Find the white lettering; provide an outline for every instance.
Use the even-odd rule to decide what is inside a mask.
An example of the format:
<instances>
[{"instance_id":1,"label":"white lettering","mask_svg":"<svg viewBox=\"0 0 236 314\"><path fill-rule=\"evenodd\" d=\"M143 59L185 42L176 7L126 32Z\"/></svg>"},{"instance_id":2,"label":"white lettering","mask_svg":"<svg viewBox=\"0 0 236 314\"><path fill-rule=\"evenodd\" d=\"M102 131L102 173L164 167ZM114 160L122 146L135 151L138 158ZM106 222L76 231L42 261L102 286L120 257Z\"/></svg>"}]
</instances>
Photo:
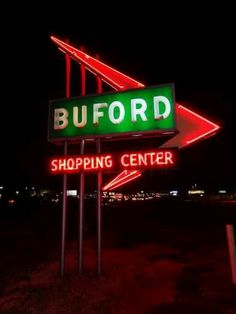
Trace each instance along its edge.
<instances>
[{"instance_id":1,"label":"white lettering","mask_svg":"<svg viewBox=\"0 0 236 314\"><path fill-rule=\"evenodd\" d=\"M58 109L54 109L54 130L58 130L65 129L68 125L68 111L66 109L62 108L56 108Z\"/></svg>"},{"instance_id":2,"label":"white lettering","mask_svg":"<svg viewBox=\"0 0 236 314\"><path fill-rule=\"evenodd\" d=\"M173 164L173 159L172 161L173 155L172 153L167 151L166 153L165 151L166 163L166 164L171 163L169 164Z\"/></svg>"},{"instance_id":3,"label":"white lettering","mask_svg":"<svg viewBox=\"0 0 236 314\"><path fill-rule=\"evenodd\" d=\"M56 171L58 167L57 164L57 160L55 159L51 161L51 171Z\"/></svg>"},{"instance_id":4,"label":"white lettering","mask_svg":"<svg viewBox=\"0 0 236 314\"><path fill-rule=\"evenodd\" d=\"M155 120L166 119L169 115L171 111L171 106L169 100L164 96L155 96L154 99L154 118ZM160 103L163 103L165 107L165 109L163 113L160 113Z\"/></svg>"},{"instance_id":5,"label":"white lettering","mask_svg":"<svg viewBox=\"0 0 236 314\"><path fill-rule=\"evenodd\" d=\"M73 107L73 123L75 127L79 128L83 128L87 123L87 106L85 106L83 105L81 109L81 122L78 122L78 107Z\"/></svg>"},{"instance_id":6,"label":"white lettering","mask_svg":"<svg viewBox=\"0 0 236 314\"><path fill-rule=\"evenodd\" d=\"M123 104L121 102L117 101L114 101L110 104L108 113L110 121L114 124L120 124L124 119L125 114L125 110ZM119 116L116 118L115 119L114 112L116 107L119 108Z\"/></svg>"},{"instance_id":7,"label":"white lettering","mask_svg":"<svg viewBox=\"0 0 236 314\"><path fill-rule=\"evenodd\" d=\"M124 155L122 155L121 160L121 162L122 166L127 167L129 166L129 163L125 161L127 160L124 160L129 158L129 155L127 154Z\"/></svg>"},{"instance_id":8,"label":"white lettering","mask_svg":"<svg viewBox=\"0 0 236 314\"><path fill-rule=\"evenodd\" d=\"M146 118L145 112L147 108L147 104L146 101L140 98L135 98L137 99L131 99L131 118L132 122L136 122L137 120L137 115L139 115L143 121L147 121L147 116ZM139 108L137 108L138 103L140 105L142 106Z\"/></svg>"},{"instance_id":9,"label":"white lettering","mask_svg":"<svg viewBox=\"0 0 236 314\"><path fill-rule=\"evenodd\" d=\"M99 118L104 116L104 113L103 112L99 112L100 107L101 108L105 108L109 106L108 105L107 103L95 103L93 106L93 123L94 125L98 125L99 123Z\"/></svg>"},{"instance_id":10,"label":"white lettering","mask_svg":"<svg viewBox=\"0 0 236 314\"><path fill-rule=\"evenodd\" d=\"M105 157L105 165L107 168L111 168L113 166L113 162L112 157L113 156L109 155Z\"/></svg>"}]
</instances>

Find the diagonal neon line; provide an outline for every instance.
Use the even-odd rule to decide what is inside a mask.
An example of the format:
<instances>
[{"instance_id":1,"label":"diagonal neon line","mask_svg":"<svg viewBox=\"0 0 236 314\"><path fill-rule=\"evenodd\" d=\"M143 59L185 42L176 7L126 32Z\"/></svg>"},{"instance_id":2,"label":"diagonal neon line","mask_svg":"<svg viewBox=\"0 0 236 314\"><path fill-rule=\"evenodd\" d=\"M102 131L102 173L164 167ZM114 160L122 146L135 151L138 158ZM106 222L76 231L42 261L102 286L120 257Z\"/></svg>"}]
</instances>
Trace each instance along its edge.
<instances>
[{"instance_id":1,"label":"diagonal neon line","mask_svg":"<svg viewBox=\"0 0 236 314\"><path fill-rule=\"evenodd\" d=\"M102 188L104 190L105 190L114 184L115 184L118 179L124 178L127 174L127 170L125 170L123 171L111 181Z\"/></svg>"},{"instance_id":2,"label":"diagonal neon line","mask_svg":"<svg viewBox=\"0 0 236 314\"><path fill-rule=\"evenodd\" d=\"M118 182L114 185L109 188L108 191L114 190L116 188L129 182L137 178L143 174L138 170L134 172L137 172L135 173L134 173L130 176L125 178L126 179L121 180L121 182Z\"/></svg>"},{"instance_id":3,"label":"diagonal neon line","mask_svg":"<svg viewBox=\"0 0 236 314\"><path fill-rule=\"evenodd\" d=\"M103 190L106 190L110 188L114 185L116 185L116 184L121 182L134 175L138 172L140 171L138 170L132 170L134 171L128 170L124 170L123 172L116 177L103 188Z\"/></svg>"},{"instance_id":4,"label":"diagonal neon line","mask_svg":"<svg viewBox=\"0 0 236 314\"><path fill-rule=\"evenodd\" d=\"M92 57L78 49L72 46L53 36L51 36L51 40L58 45L61 50L67 53L76 61L85 65L87 69L93 73L93 74L98 75L108 84L112 87L117 90L124 90L130 88L140 88L145 86L143 84L130 77L111 67L102 62L97 59Z\"/></svg>"}]
</instances>

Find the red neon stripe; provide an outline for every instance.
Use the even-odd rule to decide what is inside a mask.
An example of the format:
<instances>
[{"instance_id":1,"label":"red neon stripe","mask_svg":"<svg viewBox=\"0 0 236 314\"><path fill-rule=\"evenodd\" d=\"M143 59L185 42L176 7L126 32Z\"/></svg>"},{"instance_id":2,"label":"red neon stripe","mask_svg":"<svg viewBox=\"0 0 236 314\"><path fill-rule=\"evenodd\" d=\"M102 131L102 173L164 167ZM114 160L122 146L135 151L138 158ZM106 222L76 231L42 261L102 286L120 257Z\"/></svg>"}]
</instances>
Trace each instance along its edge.
<instances>
[{"instance_id":1,"label":"red neon stripe","mask_svg":"<svg viewBox=\"0 0 236 314\"><path fill-rule=\"evenodd\" d=\"M78 49L64 42L53 36L51 36L52 41L56 43L59 47L70 55L74 59L80 63L82 63L93 73L100 76L104 81L112 87L117 90L124 90L130 88L140 88L145 86L143 84L118 71L113 68L90 56Z\"/></svg>"},{"instance_id":2,"label":"red neon stripe","mask_svg":"<svg viewBox=\"0 0 236 314\"><path fill-rule=\"evenodd\" d=\"M138 174L142 175L140 170L129 171L131 170L126 170L121 173L115 178L105 186L103 188L104 191L107 190L113 189L113 186L116 186L117 184L121 185L124 183L122 182L126 182L127 179L137 175Z\"/></svg>"},{"instance_id":3,"label":"red neon stripe","mask_svg":"<svg viewBox=\"0 0 236 314\"><path fill-rule=\"evenodd\" d=\"M176 104L176 118L177 128L179 132L178 134L163 144L161 147L176 147L183 148L197 141L207 137L207 136L214 135L215 133L220 127L216 124L210 121L202 116L183 106L179 104Z\"/></svg>"},{"instance_id":4,"label":"red neon stripe","mask_svg":"<svg viewBox=\"0 0 236 314\"><path fill-rule=\"evenodd\" d=\"M178 109L179 114L186 117L190 122L190 120L194 123L192 124L197 123L199 127L199 130L197 130L193 133L188 135L187 133L186 135L185 142L185 146L192 143L211 134L212 135L220 128L218 125L212 122L196 113L181 105L178 105L177 109Z\"/></svg>"},{"instance_id":5,"label":"red neon stripe","mask_svg":"<svg viewBox=\"0 0 236 314\"><path fill-rule=\"evenodd\" d=\"M137 173L130 177L125 179L126 180L123 180L115 185L114 184L111 188L110 187L108 191L114 190L114 189L123 185L135 179L136 179L141 176L142 173L139 171Z\"/></svg>"},{"instance_id":6,"label":"red neon stripe","mask_svg":"<svg viewBox=\"0 0 236 314\"><path fill-rule=\"evenodd\" d=\"M116 183L117 180L125 177L126 176L128 171L126 170L125 170L122 172L107 184L101 189L106 190L111 186Z\"/></svg>"},{"instance_id":7,"label":"red neon stripe","mask_svg":"<svg viewBox=\"0 0 236 314\"><path fill-rule=\"evenodd\" d=\"M71 70L71 59L69 55L67 54L65 55L66 69L66 98L70 98L70 86Z\"/></svg>"},{"instance_id":8,"label":"red neon stripe","mask_svg":"<svg viewBox=\"0 0 236 314\"><path fill-rule=\"evenodd\" d=\"M119 182L120 182L133 175L137 173L136 172L140 171L138 170L125 170L125 174L124 172L123 176L119 177L119 179L116 178L112 184L113 185L118 183Z\"/></svg>"}]
</instances>

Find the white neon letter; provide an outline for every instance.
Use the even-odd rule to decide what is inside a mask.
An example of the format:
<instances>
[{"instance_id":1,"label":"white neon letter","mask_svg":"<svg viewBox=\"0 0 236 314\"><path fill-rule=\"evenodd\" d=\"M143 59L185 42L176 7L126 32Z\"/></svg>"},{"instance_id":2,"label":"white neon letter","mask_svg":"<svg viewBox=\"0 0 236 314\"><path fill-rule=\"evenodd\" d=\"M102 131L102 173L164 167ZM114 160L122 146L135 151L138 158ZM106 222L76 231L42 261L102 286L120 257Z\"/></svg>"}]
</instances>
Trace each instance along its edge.
<instances>
[{"instance_id":1,"label":"white neon letter","mask_svg":"<svg viewBox=\"0 0 236 314\"><path fill-rule=\"evenodd\" d=\"M146 101L140 98L135 98L137 99L131 99L131 118L132 122L136 122L137 120L137 115L139 115L143 121L147 121L147 116L146 118L145 112L147 108L147 104ZM142 106L139 108L137 108L138 103L140 105Z\"/></svg>"},{"instance_id":2,"label":"white neon letter","mask_svg":"<svg viewBox=\"0 0 236 314\"><path fill-rule=\"evenodd\" d=\"M113 163L112 156L110 155L106 156L105 157L105 165L107 168L111 168L113 165Z\"/></svg>"},{"instance_id":3,"label":"white neon letter","mask_svg":"<svg viewBox=\"0 0 236 314\"><path fill-rule=\"evenodd\" d=\"M106 103L95 103L93 106L93 124L98 125L99 118L104 116L104 113L103 112L99 112L100 107L101 108L104 108L108 106L108 104Z\"/></svg>"},{"instance_id":4,"label":"white neon letter","mask_svg":"<svg viewBox=\"0 0 236 314\"><path fill-rule=\"evenodd\" d=\"M59 161L57 159L53 159L51 162L51 171L57 171L58 167L57 162Z\"/></svg>"},{"instance_id":5,"label":"white neon letter","mask_svg":"<svg viewBox=\"0 0 236 314\"><path fill-rule=\"evenodd\" d=\"M154 99L154 118L155 120L166 119L169 115L171 111L171 106L169 100L164 96L155 96ZM164 104L165 105L165 109L163 113L161 115L160 112L160 102Z\"/></svg>"},{"instance_id":6,"label":"white neon letter","mask_svg":"<svg viewBox=\"0 0 236 314\"><path fill-rule=\"evenodd\" d=\"M166 152L165 153L166 164L173 164L173 158L172 160L173 156L172 152L168 151Z\"/></svg>"},{"instance_id":7,"label":"white neon letter","mask_svg":"<svg viewBox=\"0 0 236 314\"><path fill-rule=\"evenodd\" d=\"M65 129L68 125L68 111L66 109L62 108L56 108L58 109L54 109L54 130L56 130Z\"/></svg>"},{"instance_id":8,"label":"white neon letter","mask_svg":"<svg viewBox=\"0 0 236 314\"><path fill-rule=\"evenodd\" d=\"M87 123L87 106L85 106L83 105L81 109L81 122L78 122L78 107L73 107L73 123L75 127L79 128L83 128Z\"/></svg>"},{"instance_id":9,"label":"white neon letter","mask_svg":"<svg viewBox=\"0 0 236 314\"><path fill-rule=\"evenodd\" d=\"M125 115L125 111L124 107L122 103L118 101L114 101L110 104L109 109L109 111L108 112L110 121L114 124L120 124L123 120ZM116 118L115 119L114 112L114 111L116 107L119 108L119 116Z\"/></svg>"},{"instance_id":10,"label":"white neon letter","mask_svg":"<svg viewBox=\"0 0 236 314\"><path fill-rule=\"evenodd\" d=\"M128 167L130 165L128 161L129 161L129 156L128 154L125 154L121 156L121 163L124 167ZM127 163L125 160L125 159L128 159Z\"/></svg>"}]
</instances>

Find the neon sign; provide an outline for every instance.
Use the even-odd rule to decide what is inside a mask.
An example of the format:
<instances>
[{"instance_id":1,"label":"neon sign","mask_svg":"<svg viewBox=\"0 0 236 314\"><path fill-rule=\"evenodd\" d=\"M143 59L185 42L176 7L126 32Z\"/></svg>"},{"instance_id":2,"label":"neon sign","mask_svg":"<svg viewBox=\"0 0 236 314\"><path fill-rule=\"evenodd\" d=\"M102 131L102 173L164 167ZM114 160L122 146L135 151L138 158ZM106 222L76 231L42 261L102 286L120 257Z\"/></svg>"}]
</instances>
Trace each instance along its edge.
<instances>
[{"instance_id":1,"label":"neon sign","mask_svg":"<svg viewBox=\"0 0 236 314\"><path fill-rule=\"evenodd\" d=\"M153 150L155 151L141 152L136 152L128 153L121 155L120 160L121 165L126 169L148 168L159 168L170 167L174 165L175 163L175 159L174 152L170 150L163 151L157 151Z\"/></svg>"},{"instance_id":2,"label":"neon sign","mask_svg":"<svg viewBox=\"0 0 236 314\"><path fill-rule=\"evenodd\" d=\"M72 156L68 156L64 157L54 158L50 160L50 172L53 173L57 174L62 173L73 173L86 172L97 171L108 170L113 168L113 160L111 154L106 154L108 155L96 155L88 156L90 155Z\"/></svg>"},{"instance_id":3,"label":"neon sign","mask_svg":"<svg viewBox=\"0 0 236 314\"><path fill-rule=\"evenodd\" d=\"M53 141L65 139L72 139L101 137L105 138L108 136L120 137L141 134L145 136L147 134L162 134L168 131L175 134L175 111L174 88L172 84L167 85L131 90L119 92L80 97L76 99L57 100L51 102L49 117L49 140Z\"/></svg>"},{"instance_id":4,"label":"neon sign","mask_svg":"<svg viewBox=\"0 0 236 314\"><path fill-rule=\"evenodd\" d=\"M142 152L127 152L116 156L111 154L106 154L71 156L59 157L51 159L49 164L50 172L55 174L64 173L94 172L99 171L111 170L118 169L125 169L124 174L117 178L116 183L124 180L127 175L129 178L135 174L136 176L136 169L153 169L170 168L176 166L176 149L164 149L162 150L154 150ZM126 171L131 169L135 171Z\"/></svg>"}]
</instances>

